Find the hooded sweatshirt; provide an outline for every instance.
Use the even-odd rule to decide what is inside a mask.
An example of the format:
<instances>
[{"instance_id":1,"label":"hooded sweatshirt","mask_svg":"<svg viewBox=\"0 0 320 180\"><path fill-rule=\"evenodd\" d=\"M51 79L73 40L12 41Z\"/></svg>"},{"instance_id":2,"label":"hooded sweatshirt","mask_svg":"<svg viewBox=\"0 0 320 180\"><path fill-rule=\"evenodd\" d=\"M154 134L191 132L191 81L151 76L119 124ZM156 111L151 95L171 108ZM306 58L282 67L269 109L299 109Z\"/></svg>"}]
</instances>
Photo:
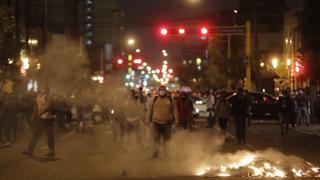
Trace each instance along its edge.
<instances>
[{"instance_id":1,"label":"hooded sweatshirt","mask_svg":"<svg viewBox=\"0 0 320 180\"><path fill-rule=\"evenodd\" d=\"M151 121L156 123L163 124L171 123L174 121L179 122L178 110L175 102L169 99L168 97L164 96L165 97L157 96L159 97L154 97L148 108L146 119L146 122L151 122Z\"/></svg>"}]
</instances>

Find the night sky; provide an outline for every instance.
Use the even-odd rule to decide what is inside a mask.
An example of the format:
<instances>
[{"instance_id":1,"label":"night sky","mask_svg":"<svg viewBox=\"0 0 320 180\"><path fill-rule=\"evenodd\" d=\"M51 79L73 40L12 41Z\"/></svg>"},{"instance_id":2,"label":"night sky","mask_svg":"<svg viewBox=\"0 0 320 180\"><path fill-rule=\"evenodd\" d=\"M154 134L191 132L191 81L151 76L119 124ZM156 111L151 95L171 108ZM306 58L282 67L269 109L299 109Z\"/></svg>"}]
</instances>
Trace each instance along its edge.
<instances>
[{"instance_id":1,"label":"night sky","mask_svg":"<svg viewBox=\"0 0 320 180\"><path fill-rule=\"evenodd\" d=\"M159 37L157 29L163 24L170 25L177 25L192 21L199 21L199 23L206 23L214 20L210 19L210 16L217 11L229 9L232 10L238 8L238 0L124 0L125 18L127 33L134 37L137 41L137 47L141 48L147 57L149 62L159 62L161 59L161 49L167 49L169 54L169 60L173 60L180 55L181 46L173 40L165 40Z\"/></svg>"}]
</instances>

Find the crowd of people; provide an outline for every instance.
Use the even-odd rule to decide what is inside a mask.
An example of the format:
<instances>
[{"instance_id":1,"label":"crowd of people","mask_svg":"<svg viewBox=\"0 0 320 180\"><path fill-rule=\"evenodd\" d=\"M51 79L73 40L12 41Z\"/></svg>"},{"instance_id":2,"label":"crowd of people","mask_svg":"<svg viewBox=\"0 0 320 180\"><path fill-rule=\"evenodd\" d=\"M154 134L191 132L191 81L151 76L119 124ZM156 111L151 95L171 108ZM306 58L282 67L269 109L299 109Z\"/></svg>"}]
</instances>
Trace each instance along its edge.
<instances>
[{"instance_id":1,"label":"crowd of people","mask_svg":"<svg viewBox=\"0 0 320 180\"><path fill-rule=\"evenodd\" d=\"M160 86L153 94L149 93L145 95L141 87L138 91L132 90L120 90L114 91L112 95L107 98L94 96L90 93L79 93L75 95L68 96L62 95L53 95L42 89L38 95L23 96L5 95L1 105L0 138L1 142L8 146L17 139L17 132L21 131L28 126L33 127L33 136L27 148L23 153L32 157L34 149L42 134L47 133L49 151L47 156L55 156L54 127L63 132L71 126L78 132L85 132L88 125L102 123L111 127L113 132L113 138L115 142L122 142L130 138L137 143L145 145L146 139L141 139L147 137L145 133L149 133L150 141L153 140L153 158L158 158L160 142L166 145L171 136L172 128L193 130L195 127L195 112L194 103L191 99L191 93L183 92L184 91L172 93L164 86ZM232 121L235 126L235 134L239 144L246 144L246 129L251 123L250 117L251 101L248 91L239 88L236 92L231 95L227 91L209 92L206 97L208 116L207 127L212 128L216 123L227 142L229 138L227 131L228 125ZM281 130L281 135L284 136L288 134L288 128L290 124L294 127L304 124L309 125L310 121L310 103L308 95L305 91L300 90L298 94L294 96L287 91L283 91L279 97L278 106ZM150 135L151 129L154 134Z\"/></svg>"}]
</instances>

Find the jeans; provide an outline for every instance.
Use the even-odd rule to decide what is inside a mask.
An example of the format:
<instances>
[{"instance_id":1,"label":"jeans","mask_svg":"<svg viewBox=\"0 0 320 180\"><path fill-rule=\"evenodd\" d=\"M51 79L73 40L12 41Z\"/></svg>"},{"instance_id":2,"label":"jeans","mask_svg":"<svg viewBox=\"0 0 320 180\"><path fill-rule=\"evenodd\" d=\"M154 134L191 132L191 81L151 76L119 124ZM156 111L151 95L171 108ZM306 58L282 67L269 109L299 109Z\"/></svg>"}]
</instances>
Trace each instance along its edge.
<instances>
[{"instance_id":1,"label":"jeans","mask_svg":"<svg viewBox=\"0 0 320 180\"><path fill-rule=\"evenodd\" d=\"M238 141L238 143L245 143L246 137L246 117L244 116L235 116L234 119L235 120L236 134Z\"/></svg>"},{"instance_id":2,"label":"jeans","mask_svg":"<svg viewBox=\"0 0 320 180\"><path fill-rule=\"evenodd\" d=\"M162 137L164 141L165 146L166 144L171 137L171 131L172 127L171 123L163 124L161 124L153 122L153 130L154 148L154 154L157 155L158 155L159 151L159 149L161 138Z\"/></svg>"},{"instance_id":3,"label":"jeans","mask_svg":"<svg viewBox=\"0 0 320 180\"><path fill-rule=\"evenodd\" d=\"M290 120L292 116L289 112L282 112L280 113L279 114L280 121L281 135L283 136L288 134L288 131L289 123L292 121Z\"/></svg>"}]
</instances>

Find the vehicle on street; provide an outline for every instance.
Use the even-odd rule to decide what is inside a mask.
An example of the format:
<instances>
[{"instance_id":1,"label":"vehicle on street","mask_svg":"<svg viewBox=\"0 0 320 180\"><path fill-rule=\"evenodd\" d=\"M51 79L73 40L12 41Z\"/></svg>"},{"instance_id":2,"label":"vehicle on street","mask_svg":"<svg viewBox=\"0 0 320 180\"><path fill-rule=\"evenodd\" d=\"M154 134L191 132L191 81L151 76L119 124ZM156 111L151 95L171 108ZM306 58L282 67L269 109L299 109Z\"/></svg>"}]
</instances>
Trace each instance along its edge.
<instances>
[{"instance_id":1,"label":"vehicle on street","mask_svg":"<svg viewBox=\"0 0 320 180\"><path fill-rule=\"evenodd\" d=\"M248 96L250 101L251 110L250 111L250 115L251 119L260 120L277 120L279 119L278 114L278 106L277 99L272 96L271 95L259 92L249 92ZM236 95L236 92L229 92L230 96L228 97L231 98Z\"/></svg>"},{"instance_id":2,"label":"vehicle on street","mask_svg":"<svg viewBox=\"0 0 320 180\"><path fill-rule=\"evenodd\" d=\"M208 117L209 113L208 114L207 108L206 99L203 98L199 96L193 95L190 97L192 102L193 102L194 110L194 116L197 118L203 118Z\"/></svg>"}]
</instances>

